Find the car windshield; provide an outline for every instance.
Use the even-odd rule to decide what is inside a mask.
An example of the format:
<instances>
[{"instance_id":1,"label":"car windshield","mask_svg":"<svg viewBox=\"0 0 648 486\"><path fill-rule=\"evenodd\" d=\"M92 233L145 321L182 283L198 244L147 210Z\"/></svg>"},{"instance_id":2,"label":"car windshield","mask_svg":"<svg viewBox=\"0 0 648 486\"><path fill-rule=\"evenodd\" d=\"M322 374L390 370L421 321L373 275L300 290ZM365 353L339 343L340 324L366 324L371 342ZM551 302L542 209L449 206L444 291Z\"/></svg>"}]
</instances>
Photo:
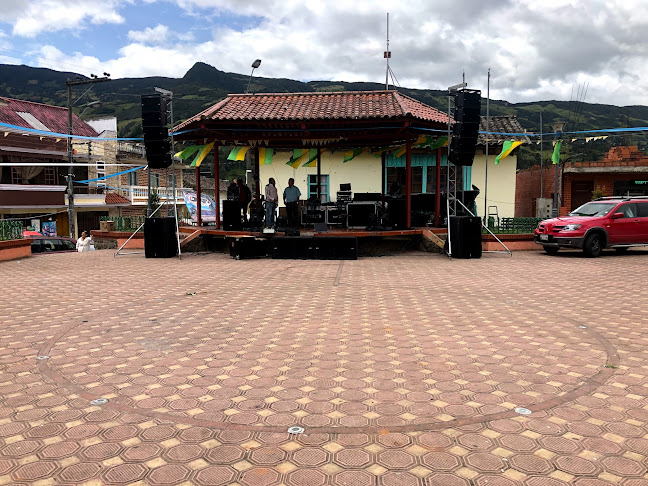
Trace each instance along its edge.
<instances>
[{"instance_id":1,"label":"car windshield","mask_svg":"<svg viewBox=\"0 0 648 486\"><path fill-rule=\"evenodd\" d=\"M575 210L568 214L568 216L589 216L593 217L606 215L618 204L616 203L592 202L588 202Z\"/></svg>"}]
</instances>

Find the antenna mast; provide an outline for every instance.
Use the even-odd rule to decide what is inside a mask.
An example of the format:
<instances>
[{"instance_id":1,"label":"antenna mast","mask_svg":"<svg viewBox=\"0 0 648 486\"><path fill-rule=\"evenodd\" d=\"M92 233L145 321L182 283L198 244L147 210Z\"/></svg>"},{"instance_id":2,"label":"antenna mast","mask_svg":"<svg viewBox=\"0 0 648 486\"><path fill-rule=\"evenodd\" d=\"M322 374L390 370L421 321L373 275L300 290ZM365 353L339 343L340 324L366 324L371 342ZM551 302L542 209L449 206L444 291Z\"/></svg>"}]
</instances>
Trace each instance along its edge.
<instances>
[{"instance_id":1,"label":"antenna mast","mask_svg":"<svg viewBox=\"0 0 648 486\"><path fill-rule=\"evenodd\" d=\"M386 60L386 78L385 89L389 91L389 75L390 73L389 60L391 57L391 53L389 49L389 13L387 13L387 31L386 46L386 50L384 53L384 57Z\"/></svg>"}]
</instances>

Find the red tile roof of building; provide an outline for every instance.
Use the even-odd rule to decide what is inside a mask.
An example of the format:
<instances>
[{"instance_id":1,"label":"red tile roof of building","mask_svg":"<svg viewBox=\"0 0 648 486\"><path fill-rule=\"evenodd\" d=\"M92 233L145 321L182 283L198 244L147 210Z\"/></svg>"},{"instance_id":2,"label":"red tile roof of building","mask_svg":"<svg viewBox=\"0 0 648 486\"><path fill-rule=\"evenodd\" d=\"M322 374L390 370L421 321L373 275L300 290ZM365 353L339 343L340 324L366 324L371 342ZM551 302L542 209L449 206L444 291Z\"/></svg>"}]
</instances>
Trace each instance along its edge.
<instances>
[{"instance_id":1,"label":"red tile roof of building","mask_svg":"<svg viewBox=\"0 0 648 486\"><path fill-rule=\"evenodd\" d=\"M128 199L118 194L114 193L108 193L106 194L105 195L105 204L110 205L130 205L131 201Z\"/></svg>"},{"instance_id":2,"label":"red tile roof of building","mask_svg":"<svg viewBox=\"0 0 648 486\"><path fill-rule=\"evenodd\" d=\"M64 134L68 133L67 119L67 108L37 103L4 97L0 97L0 123L3 123L33 129L40 129L37 127L33 126L17 113L28 113L44 126L51 132ZM95 137L98 135L96 131L82 120L73 114L73 124L74 128L73 132L75 135Z\"/></svg>"},{"instance_id":3,"label":"red tile roof of building","mask_svg":"<svg viewBox=\"0 0 648 486\"><path fill-rule=\"evenodd\" d=\"M230 121L326 121L393 119L413 118L447 125L448 117L446 113L393 90L388 91L360 91L300 93L242 94L231 94L226 98L177 126L174 130L179 130L194 122L202 120Z\"/></svg>"}]
</instances>

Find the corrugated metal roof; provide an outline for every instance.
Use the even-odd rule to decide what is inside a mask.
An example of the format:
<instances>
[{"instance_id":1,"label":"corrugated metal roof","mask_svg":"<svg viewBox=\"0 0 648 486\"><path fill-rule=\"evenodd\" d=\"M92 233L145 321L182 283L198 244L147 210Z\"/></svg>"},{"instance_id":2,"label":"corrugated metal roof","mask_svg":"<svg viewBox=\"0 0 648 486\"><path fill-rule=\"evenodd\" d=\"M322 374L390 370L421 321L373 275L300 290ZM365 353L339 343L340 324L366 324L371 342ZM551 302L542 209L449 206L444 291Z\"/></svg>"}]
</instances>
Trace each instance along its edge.
<instances>
[{"instance_id":1,"label":"corrugated metal roof","mask_svg":"<svg viewBox=\"0 0 648 486\"><path fill-rule=\"evenodd\" d=\"M0 103L0 122L27 128L35 128L34 124L29 122L25 119L30 117L21 116L19 113L25 113L30 115L39 123L46 127L48 131L59 133L68 133L67 118L67 108L2 97L0 99L4 103ZM98 135L96 131L86 123L73 114L74 135L94 137Z\"/></svg>"}]
</instances>

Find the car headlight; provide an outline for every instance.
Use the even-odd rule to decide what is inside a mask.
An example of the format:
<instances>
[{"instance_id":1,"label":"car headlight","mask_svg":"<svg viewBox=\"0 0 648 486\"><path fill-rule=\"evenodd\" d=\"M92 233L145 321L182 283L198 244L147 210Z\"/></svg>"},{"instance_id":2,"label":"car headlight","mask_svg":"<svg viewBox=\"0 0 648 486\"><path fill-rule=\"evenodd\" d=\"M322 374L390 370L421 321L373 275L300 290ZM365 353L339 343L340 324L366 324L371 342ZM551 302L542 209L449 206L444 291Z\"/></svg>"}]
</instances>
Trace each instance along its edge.
<instances>
[{"instance_id":1,"label":"car headlight","mask_svg":"<svg viewBox=\"0 0 648 486\"><path fill-rule=\"evenodd\" d=\"M579 224L569 224L565 226L562 231L564 232L569 231L574 231L580 228L582 226Z\"/></svg>"}]
</instances>

